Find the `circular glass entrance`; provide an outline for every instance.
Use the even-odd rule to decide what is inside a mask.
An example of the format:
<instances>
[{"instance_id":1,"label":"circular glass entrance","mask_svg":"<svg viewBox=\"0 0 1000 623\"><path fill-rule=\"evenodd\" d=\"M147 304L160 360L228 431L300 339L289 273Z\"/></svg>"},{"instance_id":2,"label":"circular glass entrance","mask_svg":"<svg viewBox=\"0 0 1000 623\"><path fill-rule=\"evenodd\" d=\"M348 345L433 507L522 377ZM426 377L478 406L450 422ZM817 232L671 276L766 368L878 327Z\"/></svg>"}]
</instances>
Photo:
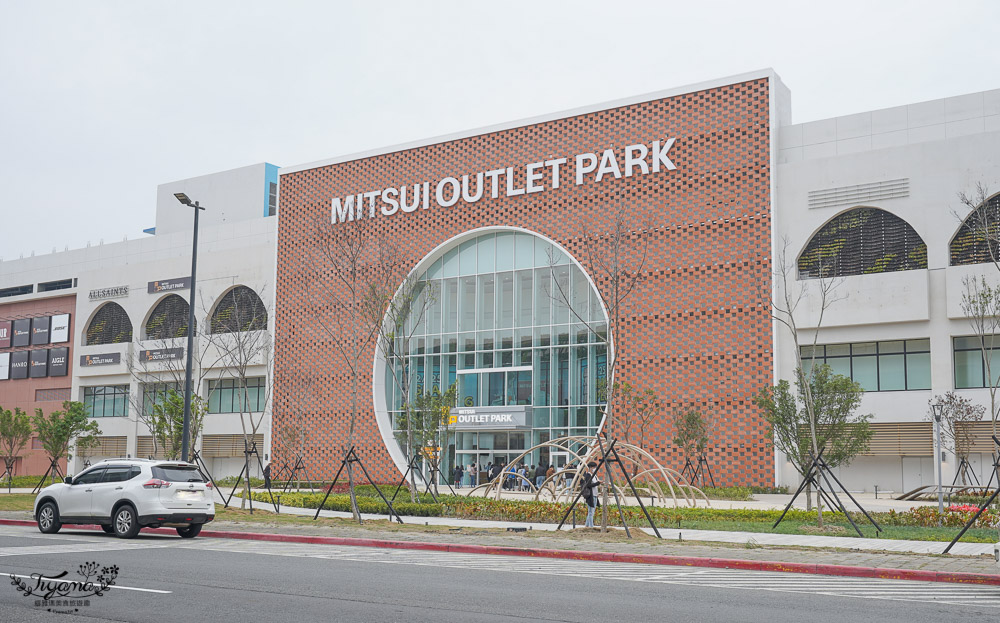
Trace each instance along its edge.
<instances>
[{"instance_id":1,"label":"circular glass entrance","mask_svg":"<svg viewBox=\"0 0 1000 623\"><path fill-rule=\"evenodd\" d=\"M413 301L405 321L386 333L393 336L393 344L376 349L374 399L378 424L384 441L398 467L404 471L407 463L401 438L406 426L405 410L425 397L454 395L455 406L444 408L448 434L440 436L441 470L452 483L455 465L463 467L463 482L470 482L473 464L483 471L488 463L505 463L534 445L566 435L595 435L602 419L609 343L607 315L591 281L579 265L557 244L534 233L507 228L470 231L442 245L420 262L412 273L413 284L401 287L394 302ZM561 466L567 458L543 449L531 456L528 466L541 464Z\"/></svg>"}]
</instances>

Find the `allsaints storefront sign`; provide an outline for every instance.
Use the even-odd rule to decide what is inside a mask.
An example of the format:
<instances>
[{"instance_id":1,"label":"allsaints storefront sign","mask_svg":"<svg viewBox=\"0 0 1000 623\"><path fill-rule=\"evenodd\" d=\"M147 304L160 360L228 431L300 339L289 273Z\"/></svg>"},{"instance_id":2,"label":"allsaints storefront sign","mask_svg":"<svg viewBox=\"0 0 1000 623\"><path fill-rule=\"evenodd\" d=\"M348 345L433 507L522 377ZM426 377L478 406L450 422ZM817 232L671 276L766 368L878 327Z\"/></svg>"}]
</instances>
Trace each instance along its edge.
<instances>
[{"instance_id":1,"label":"allsaints storefront sign","mask_svg":"<svg viewBox=\"0 0 1000 623\"><path fill-rule=\"evenodd\" d=\"M587 152L576 155L571 161L566 157L540 161L517 167L507 167L454 177L446 177L433 184L428 181L333 198L331 202L331 221L336 224L380 216L392 216L401 212L405 214L430 207L432 199L436 207L452 207L460 201L472 205L488 194L491 198L521 196L560 188L562 171L571 170L575 185L601 182L606 176L618 179L677 169L668 155L676 140L672 138L664 141L653 141L650 146L637 144L627 146L619 152L614 149L607 149L600 154Z\"/></svg>"}]
</instances>

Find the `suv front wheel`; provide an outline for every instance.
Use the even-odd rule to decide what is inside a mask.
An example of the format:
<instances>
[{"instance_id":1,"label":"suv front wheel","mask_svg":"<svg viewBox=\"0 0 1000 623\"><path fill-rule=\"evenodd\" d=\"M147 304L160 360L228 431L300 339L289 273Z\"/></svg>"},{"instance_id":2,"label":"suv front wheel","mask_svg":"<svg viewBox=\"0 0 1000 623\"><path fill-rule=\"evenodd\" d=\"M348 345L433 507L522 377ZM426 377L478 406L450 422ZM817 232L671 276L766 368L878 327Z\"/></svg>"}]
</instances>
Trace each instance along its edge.
<instances>
[{"instance_id":1,"label":"suv front wheel","mask_svg":"<svg viewBox=\"0 0 1000 623\"><path fill-rule=\"evenodd\" d=\"M116 512L113 518L113 525L115 534L120 538L133 538L138 534L140 527L135 509L130 505L127 504L120 507Z\"/></svg>"},{"instance_id":2,"label":"suv front wheel","mask_svg":"<svg viewBox=\"0 0 1000 623\"><path fill-rule=\"evenodd\" d=\"M53 502L47 502L38 510L37 522L40 532L47 534L53 534L58 532L61 528L61 524L58 518L58 510Z\"/></svg>"}]
</instances>

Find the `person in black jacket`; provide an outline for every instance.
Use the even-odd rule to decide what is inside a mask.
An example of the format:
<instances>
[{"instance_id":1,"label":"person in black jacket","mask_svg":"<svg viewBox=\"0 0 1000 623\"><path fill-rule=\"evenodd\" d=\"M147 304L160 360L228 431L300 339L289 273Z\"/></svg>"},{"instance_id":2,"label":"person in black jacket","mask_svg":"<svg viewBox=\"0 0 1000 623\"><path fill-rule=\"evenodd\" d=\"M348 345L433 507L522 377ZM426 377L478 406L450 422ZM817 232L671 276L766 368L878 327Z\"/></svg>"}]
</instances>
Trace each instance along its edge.
<instances>
[{"instance_id":1,"label":"person in black jacket","mask_svg":"<svg viewBox=\"0 0 1000 623\"><path fill-rule=\"evenodd\" d=\"M587 464L588 469L584 473L582 479L582 492L583 498L588 508L588 512L586 520L585 527L594 528L594 516L596 508L600 505L597 493L599 488L600 482L595 473L597 466L596 462L592 461Z\"/></svg>"}]
</instances>

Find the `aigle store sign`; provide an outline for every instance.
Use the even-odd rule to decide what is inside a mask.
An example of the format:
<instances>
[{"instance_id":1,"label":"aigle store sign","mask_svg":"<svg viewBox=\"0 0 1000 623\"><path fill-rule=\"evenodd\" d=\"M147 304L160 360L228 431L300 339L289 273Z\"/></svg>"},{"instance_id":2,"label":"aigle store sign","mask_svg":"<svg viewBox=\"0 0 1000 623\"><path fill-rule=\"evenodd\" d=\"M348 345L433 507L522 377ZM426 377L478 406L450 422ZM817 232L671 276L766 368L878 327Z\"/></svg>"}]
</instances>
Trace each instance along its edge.
<instances>
[{"instance_id":1,"label":"aigle store sign","mask_svg":"<svg viewBox=\"0 0 1000 623\"><path fill-rule=\"evenodd\" d=\"M518 167L516 176L514 167L500 168L457 177L444 177L433 185L428 181L337 197L331 200L331 219L333 223L342 223L380 216L390 217L401 212L407 214L430 207L432 198L436 206L447 208L455 205L460 201L473 205L488 193L496 200L502 191L507 198L537 193L560 187L560 173L572 167L575 185L600 182L604 177L629 178L636 174L644 175L677 169L668 154L677 139L671 138L664 141L652 141L651 145L637 144L626 146L621 152L623 167L619 163L619 154L613 149L604 150L599 157L597 153L582 153L573 157L572 163L565 157L535 162ZM523 172L523 184L516 182Z\"/></svg>"}]
</instances>

